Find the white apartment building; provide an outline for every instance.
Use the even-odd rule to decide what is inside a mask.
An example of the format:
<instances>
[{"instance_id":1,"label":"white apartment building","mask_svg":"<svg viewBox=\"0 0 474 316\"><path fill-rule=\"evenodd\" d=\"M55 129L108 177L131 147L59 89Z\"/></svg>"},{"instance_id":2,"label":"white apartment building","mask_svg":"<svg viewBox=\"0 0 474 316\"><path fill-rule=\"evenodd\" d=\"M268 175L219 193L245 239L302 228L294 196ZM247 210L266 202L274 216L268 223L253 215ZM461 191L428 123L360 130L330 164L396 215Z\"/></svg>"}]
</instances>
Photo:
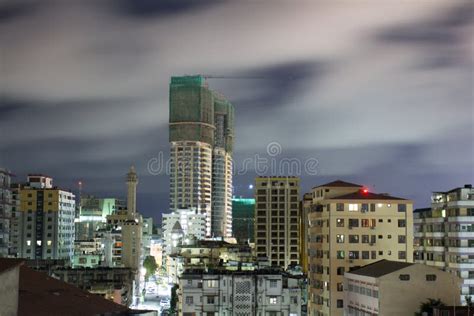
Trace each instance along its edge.
<instances>
[{"instance_id":1,"label":"white apartment building","mask_svg":"<svg viewBox=\"0 0 474 316\"><path fill-rule=\"evenodd\" d=\"M302 276L294 276L277 269L259 269L251 271L232 271L219 269L214 271L196 270L186 270L179 279L178 310L179 315L188 316L217 315L222 316L239 315L249 315L264 316L268 315L293 316L301 315L301 300L303 280Z\"/></svg>"},{"instance_id":2,"label":"white apartment building","mask_svg":"<svg viewBox=\"0 0 474 316\"><path fill-rule=\"evenodd\" d=\"M419 209L414 212L414 240L415 262L421 263L451 272L463 279L460 291L460 300L465 305L465 296L474 296L474 190L470 184L444 192L433 192L432 197L432 203L431 208Z\"/></svg>"},{"instance_id":3,"label":"white apartment building","mask_svg":"<svg viewBox=\"0 0 474 316\"><path fill-rule=\"evenodd\" d=\"M179 209L171 213L163 214L162 218L163 238L165 247L164 251L168 254L172 253L172 248L178 246L181 238L189 238L204 239L206 235L206 215L201 213L195 208L189 209Z\"/></svg>"}]
</instances>

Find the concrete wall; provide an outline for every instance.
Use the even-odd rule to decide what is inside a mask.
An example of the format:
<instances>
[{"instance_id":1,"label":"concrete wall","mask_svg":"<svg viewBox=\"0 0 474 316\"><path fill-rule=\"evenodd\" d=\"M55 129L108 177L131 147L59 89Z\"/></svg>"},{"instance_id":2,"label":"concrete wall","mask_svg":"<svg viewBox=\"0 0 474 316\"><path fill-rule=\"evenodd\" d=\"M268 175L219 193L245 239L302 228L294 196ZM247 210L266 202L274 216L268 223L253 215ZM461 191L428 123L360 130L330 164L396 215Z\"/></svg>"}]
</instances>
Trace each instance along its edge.
<instances>
[{"instance_id":1,"label":"concrete wall","mask_svg":"<svg viewBox=\"0 0 474 316\"><path fill-rule=\"evenodd\" d=\"M19 283L19 265L0 274L0 316L16 316L18 309Z\"/></svg>"},{"instance_id":2,"label":"concrete wall","mask_svg":"<svg viewBox=\"0 0 474 316\"><path fill-rule=\"evenodd\" d=\"M399 315L413 315L419 308L420 304L430 298L439 299L447 305L459 305L460 301L459 293L459 285L460 279L453 275L435 268L418 264L416 264L380 278L379 290L380 311L380 315L394 316ZM399 274L410 274L410 281L400 281ZM426 281L426 274L432 274L436 275L436 281Z\"/></svg>"}]
</instances>

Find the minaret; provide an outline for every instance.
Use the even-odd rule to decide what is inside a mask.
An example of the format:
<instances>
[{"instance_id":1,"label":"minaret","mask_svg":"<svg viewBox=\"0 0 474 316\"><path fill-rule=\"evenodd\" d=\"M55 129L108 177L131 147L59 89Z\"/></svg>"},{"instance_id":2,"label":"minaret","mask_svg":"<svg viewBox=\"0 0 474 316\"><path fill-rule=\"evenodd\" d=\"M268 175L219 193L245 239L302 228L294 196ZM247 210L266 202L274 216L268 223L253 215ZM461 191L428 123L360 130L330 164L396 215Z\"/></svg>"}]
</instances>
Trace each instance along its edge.
<instances>
[{"instance_id":1,"label":"minaret","mask_svg":"<svg viewBox=\"0 0 474 316\"><path fill-rule=\"evenodd\" d=\"M127 175L127 208L128 214L133 215L137 214L136 213L136 190L138 182L138 179L135 168L133 165L130 168L129 172Z\"/></svg>"}]
</instances>

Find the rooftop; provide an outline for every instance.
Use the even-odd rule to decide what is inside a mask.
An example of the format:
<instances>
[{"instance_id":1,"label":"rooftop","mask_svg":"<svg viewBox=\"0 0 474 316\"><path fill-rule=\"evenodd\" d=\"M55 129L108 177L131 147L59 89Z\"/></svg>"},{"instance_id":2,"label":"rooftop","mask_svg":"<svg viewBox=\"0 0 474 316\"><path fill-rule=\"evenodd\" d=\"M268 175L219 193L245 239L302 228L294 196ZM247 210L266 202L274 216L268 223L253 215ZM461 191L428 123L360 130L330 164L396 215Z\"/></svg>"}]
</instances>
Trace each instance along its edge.
<instances>
[{"instance_id":1,"label":"rooftop","mask_svg":"<svg viewBox=\"0 0 474 316\"><path fill-rule=\"evenodd\" d=\"M385 194L380 194L369 192L365 192L361 190L360 190L356 192L330 198L330 199L337 200L343 199L364 200L406 200L406 199L395 197Z\"/></svg>"},{"instance_id":2,"label":"rooftop","mask_svg":"<svg viewBox=\"0 0 474 316\"><path fill-rule=\"evenodd\" d=\"M383 260L378 261L371 264L366 265L360 268L350 271L348 273L364 276L372 277L377 278L391 273L405 268L409 266L413 265L413 263L401 262L395 261L391 261L383 259Z\"/></svg>"},{"instance_id":3,"label":"rooftop","mask_svg":"<svg viewBox=\"0 0 474 316\"><path fill-rule=\"evenodd\" d=\"M338 180L314 187L313 188L313 189L323 187L362 187L362 185L352 183L343 181L341 180Z\"/></svg>"}]
</instances>

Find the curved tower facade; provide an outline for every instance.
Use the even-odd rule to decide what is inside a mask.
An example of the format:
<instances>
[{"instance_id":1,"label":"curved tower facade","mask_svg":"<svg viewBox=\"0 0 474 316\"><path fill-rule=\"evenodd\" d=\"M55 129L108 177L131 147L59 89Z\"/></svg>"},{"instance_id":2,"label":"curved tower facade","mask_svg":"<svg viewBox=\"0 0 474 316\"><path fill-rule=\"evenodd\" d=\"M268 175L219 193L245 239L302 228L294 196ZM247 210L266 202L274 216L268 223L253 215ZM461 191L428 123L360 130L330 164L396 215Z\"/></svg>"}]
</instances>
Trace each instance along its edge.
<instances>
[{"instance_id":1,"label":"curved tower facade","mask_svg":"<svg viewBox=\"0 0 474 316\"><path fill-rule=\"evenodd\" d=\"M169 106L170 115L169 120L170 162L170 210L175 211L179 209L194 208L206 215L206 236L232 236L231 220L232 174L233 118L234 114L233 107L230 103L209 89L204 77L200 76L171 77Z\"/></svg>"}]
</instances>

